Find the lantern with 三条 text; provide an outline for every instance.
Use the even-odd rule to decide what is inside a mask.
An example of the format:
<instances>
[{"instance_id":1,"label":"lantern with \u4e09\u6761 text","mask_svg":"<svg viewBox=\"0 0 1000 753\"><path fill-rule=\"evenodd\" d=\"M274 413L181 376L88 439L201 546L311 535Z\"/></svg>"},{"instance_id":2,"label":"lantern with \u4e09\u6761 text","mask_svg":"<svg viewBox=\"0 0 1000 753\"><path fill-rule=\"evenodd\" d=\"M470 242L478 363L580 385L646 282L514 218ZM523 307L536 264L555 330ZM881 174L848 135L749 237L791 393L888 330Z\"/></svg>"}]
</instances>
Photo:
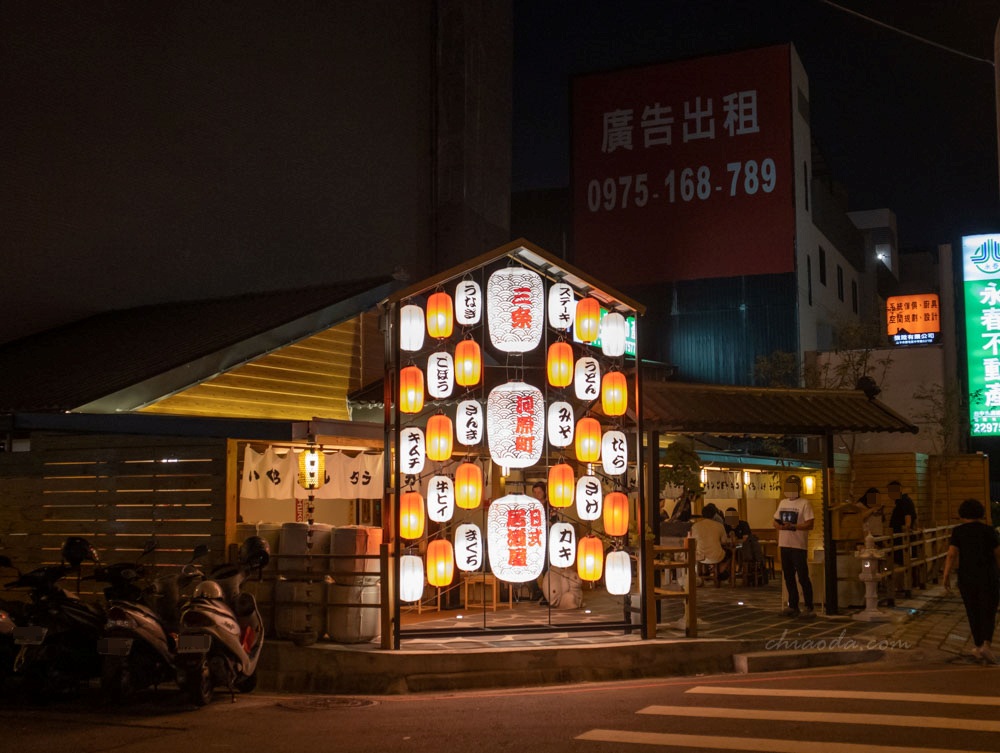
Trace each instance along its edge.
<instances>
[{"instance_id":1,"label":"lantern with \u4e09\u6761 text","mask_svg":"<svg viewBox=\"0 0 1000 753\"><path fill-rule=\"evenodd\" d=\"M574 367L574 389L577 399L585 401L592 401L597 399L600 395L601 377L599 364L596 358L588 357L579 358Z\"/></svg>"},{"instance_id":2,"label":"lantern with \u4e09\u6761 text","mask_svg":"<svg viewBox=\"0 0 1000 753\"><path fill-rule=\"evenodd\" d=\"M480 285L472 280L462 280L457 284L455 294L455 321L461 326L471 326L479 323L482 313L482 297Z\"/></svg>"},{"instance_id":3,"label":"lantern with \u4e09\u6761 text","mask_svg":"<svg viewBox=\"0 0 1000 753\"><path fill-rule=\"evenodd\" d=\"M574 371L574 359L572 347L568 342L560 340L550 345L547 354L547 371L548 381L551 386L558 388L566 387L573 381Z\"/></svg>"},{"instance_id":4,"label":"lantern with \u4e09\u6761 text","mask_svg":"<svg viewBox=\"0 0 1000 753\"><path fill-rule=\"evenodd\" d=\"M416 602L422 598L424 586L424 571L422 558L415 555L402 555L400 559L400 572L399 599L404 602Z\"/></svg>"},{"instance_id":5,"label":"lantern with \u4e09\u6761 text","mask_svg":"<svg viewBox=\"0 0 1000 753\"><path fill-rule=\"evenodd\" d=\"M425 524L424 498L418 491L407 491L400 494L400 537L407 539L418 539L423 535Z\"/></svg>"},{"instance_id":6,"label":"lantern with \u4e09\u6761 text","mask_svg":"<svg viewBox=\"0 0 1000 753\"><path fill-rule=\"evenodd\" d=\"M604 577L606 588L610 595L622 595L630 593L632 578L631 560L627 552L618 550L610 553L606 556Z\"/></svg>"},{"instance_id":7,"label":"lantern with \u4e09\u6761 text","mask_svg":"<svg viewBox=\"0 0 1000 753\"><path fill-rule=\"evenodd\" d=\"M576 508L579 519L583 521L593 521L601 518L603 507L603 489L599 478L592 475L581 476L577 482L576 491Z\"/></svg>"},{"instance_id":8,"label":"lantern with \u4e09\u6761 text","mask_svg":"<svg viewBox=\"0 0 1000 753\"><path fill-rule=\"evenodd\" d=\"M558 282L550 286L548 298L548 318L550 326L558 330L568 330L574 323L576 303L572 287L568 283Z\"/></svg>"},{"instance_id":9,"label":"lantern with \u4e09\u6761 text","mask_svg":"<svg viewBox=\"0 0 1000 753\"><path fill-rule=\"evenodd\" d=\"M451 459L453 447L453 425L451 420L447 415L441 413L431 416L428 420L426 432L426 446L427 458L434 461L445 461Z\"/></svg>"},{"instance_id":10,"label":"lantern with \u4e09\u6761 text","mask_svg":"<svg viewBox=\"0 0 1000 753\"><path fill-rule=\"evenodd\" d=\"M623 315L616 312L609 312L602 320L600 326L600 337L602 352L609 357L618 357L624 355L626 343L627 323Z\"/></svg>"},{"instance_id":11,"label":"lantern with \u4e09\u6761 text","mask_svg":"<svg viewBox=\"0 0 1000 753\"><path fill-rule=\"evenodd\" d=\"M435 475L430 478L427 487L427 495L426 500L428 517L431 521L441 523L450 521L454 515L455 501L455 489L453 480L449 476Z\"/></svg>"},{"instance_id":12,"label":"lantern with \u4e09\u6761 text","mask_svg":"<svg viewBox=\"0 0 1000 753\"><path fill-rule=\"evenodd\" d=\"M575 479L572 467L566 463L560 463L551 468L548 475L548 496L549 504L555 508L564 508L572 505L575 491Z\"/></svg>"},{"instance_id":13,"label":"lantern with \u4e09\u6761 text","mask_svg":"<svg viewBox=\"0 0 1000 753\"><path fill-rule=\"evenodd\" d=\"M427 565L427 582L434 587L443 587L449 585L453 582L455 561L452 543L444 539L435 539L428 544L426 555Z\"/></svg>"},{"instance_id":14,"label":"lantern with \u4e09\u6761 text","mask_svg":"<svg viewBox=\"0 0 1000 753\"><path fill-rule=\"evenodd\" d=\"M609 416L621 416L625 414L627 407L628 386L625 374L619 371L613 371L605 374L602 379L601 389L602 411Z\"/></svg>"},{"instance_id":15,"label":"lantern with \u4e09\u6761 text","mask_svg":"<svg viewBox=\"0 0 1000 753\"><path fill-rule=\"evenodd\" d=\"M419 351L423 346L425 334L425 320L424 313L420 306L413 304L402 306L400 313L400 349L405 351L414 352Z\"/></svg>"},{"instance_id":16,"label":"lantern with \u4e09\u6761 text","mask_svg":"<svg viewBox=\"0 0 1000 753\"><path fill-rule=\"evenodd\" d=\"M576 534L574 526L567 522L556 522L549 529L549 564L556 567L571 567L576 559Z\"/></svg>"},{"instance_id":17,"label":"lantern with \u4e09\u6761 text","mask_svg":"<svg viewBox=\"0 0 1000 753\"><path fill-rule=\"evenodd\" d=\"M607 475L620 475L626 472L628 459L626 435L620 430L610 430L602 436L601 458L602 468Z\"/></svg>"},{"instance_id":18,"label":"lantern with \u4e09\u6761 text","mask_svg":"<svg viewBox=\"0 0 1000 753\"><path fill-rule=\"evenodd\" d=\"M577 571L581 580L593 582L600 579L603 571L603 548L601 540L597 536L589 535L579 540L577 546Z\"/></svg>"},{"instance_id":19,"label":"lantern with \u4e09\u6761 text","mask_svg":"<svg viewBox=\"0 0 1000 753\"><path fill-rule=\"evenodd\" d=\"M517 266L497 270L490 275L487 285L487 308L489 333L492 345L503 352L528 352L534 350L540 342L544 326L544 286L541 276L529 269Z\"/></svg>"},{"instance_id":20,"label":"lantern with \u4e09\u6761 text","mask_svg":"<svg viewBox=\"0 0 1000 753\"><path fill-rule=\"evenodd\" d=\"M628 533L630 500L624 493L615 491L605 496L603 506L603 520L605 533L610 536L623 536Z\"/></svg>"},{"instance_id":21,"label":"lantern with \u4e09\u6761 text","mask_svg":"<svg viewBox=\"0 0 1000 753\"><path fill-rule=\"evenodd\" d=\"M598 338L601 318L601 307L599 301L592 297L586 297L577 302L575 313L575 324L574 333L577 339L583 342L592 342Z\"/></svg>"},{"instance_id":22,"label":"lantern with \u4e09\u6761 text","mask_svg":"<svg viewBox=\"0 0 1000 753\"><path fill-rule=\"evenodd\" d=\"M477 509L482 501L483 474L481 468L474 463L465 462L457 466L455 473L455 501L457 506L462 509Z\"/></svg>"},{"instance_id":23,"label":"lantern with \u4e09\u6761 text","mask_svg":"<svg viewBox=\"0 0 1000 753\"><path fill-rule=\"evenodd\" d=\"M467 446L477 445L483 440L484 420L482 404L477 400L464 400L459 403L456 409L456 416L455 421L457 441L461 444Z\"/></svg>"},{"instance_id":24,"label":"lantern with \u4e09\u6761 text","mask_svg":"<svg viewBox=\"0 0 1000 753\"><path fill-rule=\"evenodd\" d=\"M427 389L429 396L435 399L444 399L451 395L454 384L454 363L452 355L445 351L439 351L429 355L427 363Z\"/></svg>"},{"instance_id":25,"label":"lantern with \u4e09\u6761 text","mask_svg":"<svg viewBox=\"0 0 1000 753\"><path fill-rule=\"evenodd\" d=\"M427 334L438 339L450 337L453 330L453 302L451 296L442 290L429 295L427 302Z\"/></svg>"},{"instance_id":26,"label":"lantern with \u4e09\u6761 text","mask_svg":"<svg viewBox=\"0 0 1000 753\"><path fill-rule=\"evenodd\" d=\"M301 487L310 491L322 486L325 480L325 455L313 448L299 453L299 475L298 482Z\"/></svg>"},{"instance_id":27,"label":"lantern with \u4e09\u6761 text","mask_svg":"<svg viewBox=\"0 0 1000 753\"><path fill-rule=\"evenodd\" d=\"M466 387L477 385L481 379L482 363L481 350L479 344L473 339L464 339L457 344L454 358L455 380L458 385Z\"/></svg>"},{"instance_id":28,"label":"lantern with \u4e09\u6761 text","mask_svg":"<svg viewBox=\"0 0 1000 753\"><path fill-rule=\"evenodd\" d=\"M489 450L494 463L503 468L524 468L537 464L543 448L545 432L544 397L539 389L525 382L508 382L491 390L487 402L487 433Z\"/></svg>"},{"instance_id":29,"label":"lantern with \u4e09\u6761 text","mask_svg":"<svg viewBox=\"0 0 1000 753\"><path fill-rule=\"evenodd\" d=\"M600 459L601 441L601 427L597 419L590 417L584 417L577 422L575 433L575 444L577 460L583 463L591 463L596 462Z\"/></svg>"},{"instance_id":30,"label":"lantern with \u4e09\u6761 text","mask_svg":"<svg viewBox=\"0 0 1000 753\"><path fill-rule=\"evenodd\" d=\"M457 526L454 536L454 550L456 567L461 571L477 571L483 566L483 539L481 530L475 523L464 523Z\"/></svg>"},{"instance_id":31,"label":"lantern with \u4e09\u6761 text","mask_svg":"<svg viewBox=\"0 0 1000 753\"><path fill-rule=\"evenodd\" d=\"M399 371L399 408L402 413L418 413L423 409L424 397L424 384L423 373L419 367L410 365L403 368Z\"/></svg>"},{"instance_id":32,"label":"lantern with \u4e09\u6761 text","mask_svg":"<svg viewBox=\"0 0 1000 753\"><path fill-rule=\"evenodd\" d=\"M549 444L553 447L561 448L570 446L573 442L574 438L575 417L573 407L570 403L563 401L557 401L549 404L547 420L547 433Z\"/></svg>"}]
</instances>

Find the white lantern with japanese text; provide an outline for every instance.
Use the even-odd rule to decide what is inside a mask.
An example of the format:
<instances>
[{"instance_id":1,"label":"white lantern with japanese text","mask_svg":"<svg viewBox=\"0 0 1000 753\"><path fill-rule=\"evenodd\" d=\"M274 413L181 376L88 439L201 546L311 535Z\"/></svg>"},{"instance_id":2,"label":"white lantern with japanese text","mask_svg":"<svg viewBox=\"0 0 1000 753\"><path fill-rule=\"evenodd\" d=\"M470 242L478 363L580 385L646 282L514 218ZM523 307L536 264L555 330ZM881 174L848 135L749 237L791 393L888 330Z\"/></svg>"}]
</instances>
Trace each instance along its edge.
<instances>
[{"instance_id":1,"label":"white lantern with japanese text","mask_svg":"<svg viewBox=\"0 0 1000 753\"><path fill-rule=\"evenodd\" d=\"M578 479L575 494L577 514L581 521L591 521L600 519L602 515L603 501L603 488L599 478L592 475L586 475Z\"/></svg>"},{"instance_id":2,"label":"white lantern with japanese text","mask_svg":"<svg viewBox=\"0 0 1000 753\"><path fill-rule=\"evenodd\" d=\"M496 271L490 276L487 286L487 305L490 340L497 349L506 352L529 352L539 345L544 327L544 287L542 279L536 272L520 267L508 267Z\"/></svg>"},{"instance_id":3,"label":"white lantern with japanese text","mask_svg":"<svg viewBox=\"0 0 1000 753\"><path fill-rule=\"evenodd\" d=\"M490 453L494 463L503 468L523 468L532 466L539 461L544 442L545 428L544 400L540 389L523 382L508 382L491 390L487 403L487 434Z\"/></svg>"},{"instance_id":4,"label":"white lantern with japanese text","mask_svg":"<svg viewBox=\"0 0 1000 753\"><path fill-rule=\"evenodd\" d=\"M546 559L546 515L544 505L538 499L522 494L511 494L495 500L489 507L487 521L487 549L492 573L501 581L516 583L529 582L541 575Z\"/></svg>"},{"instance_id":5,"label":"white lantern with japanese text","mask_svg":"<svg viewBox=\"0 0 1000 753\"><path fill-rule=\"evenodd\" d=\"M624 355L626 342L627 324L623 315L616 312L610 312L603 317L600 326L600 337L602 352L609 357L616 357Z\"/></svg>"},{"instance_id":6,"label":"white lantern with japanese text","mask_svg":"<svg viewBox=\"0 0 1000 753\"><path fill-rule=\"evenodd\" d=\"M471 326L480 323L482 312L482 297L480 285L472 280L462 280L457 284L454 298L455 314L455 322L461 326Z\"/></svg>"},{"instance_id":7,"label":"white lantern with japanese text","mask_svg":"<svg viewBox=\"0 0 1000 753\"><path fill-rule=\"evenodd\" d=\"M590 401L600 397L601 377L599 364L596 358L588 356L578 359L575 366L574 387L576 399Z\"/></svg>"},{"instance_id":8,"label":"white lantern with japanese text","mask_svg":"<svg viewBox=\"0 0 1000 753\"><path fill-rule=\"evenodd\" d=\"M457 441L464 446L472 446L480 444L483 438L484 417L481 403L476 400L464 400L459 403L456 409L455 426L455 433Z\"/></svg>"},{"instance_id":9,"label":"white lantern with japanese text","mask_svg":"<svg viewBox=\"0 0 1000 753\"><path fill-rule=\"evenodd\" d=\"M420 474L423 470L426 460L426 451L425 436L422 429L415 427L409 427L401 430L400 435L400 446L399 453L400 471L404 476Z\"/></svg>"},{"instance_id":10,"label":"white lantern with japanese text","mask_svg":"<svg viewBox=\"0 0 1000 753\"><path fill-rule=\"evenodd\" d=\"M455 563L459 570L469 572L479 570L483 564L483 538L480 528L474 523L463 523L456 527L454 538Z\"/></svg>"},{"instance_id":11,"label":"white lantern with japanese text","mask_svg":"<svg viewBox=\"0 0 1000 753\"><path fill-rule=\"evenodd\" d=\"M563 401L557 401L550 404L548 408L547 425L548 442L553 447L560 448L572 445L574 440L575 419L573 407L570 403Z\"/></svg>"},{"instance_id":12,"label":"white lantern with japanese text","mask_svg":"<svg viewBox=\"0 0 1000 753\"><path fill-rule=\"evenodd\" d=\"M449 352L439 351L428 356L426 375L427 383L427 390L430 397L437 399L444 399L451 395L454 385L454 362L453 357Z\"/></svg>"},{"instance_id":13,"label":"white lantern with japanese text","mask_svg":"<svg viewBox=\"0 0 1000 753\"><path fill-rule=\"evenodd\" d=\"M572 567L576 560L576 531L572 524L565 522L557 522L549 528L549 564L556 567Z\"/></svg>"},{"instance_id":14,"label":"white lantern with japanese text","mask_svg":"<svg viewBox=\"0 0 1000 753\"><path fill-rule=\"evenodd\" d=\"M422 308L418 305L410 304L402 307L400 311L400 350L415 352L420 350L423 346L425 335L425 316Z\"/></svg>"},{"instance_id":15,"label":"white lantern with japanese text","mask_svg":"<svg viewBox=\"0 0 1000 753\"><path fill-rule=\"evenodd\" d=\"M601 445L601 461L604 472L609 475L620 475L627 470L628 457L626 435L620 430L609 430L603 434Z\"/></svg>"},{"instance_id":16,"label":"white lantern with japanese text","mask_svg":"<svg viewBox=\"0 0 1000 753\"><path fill-rule=\"evenodd\" d=\"M604 571L605 584L609 595L622 595L627 594L631 591L632 574L631 561L627 551L615 551L608 554L605 560Z\"/></svg>"},{"instance_id":17,"label":"white lantern with japanese text","mask_svg":"<svg viewBox=\"0 0 1000 753\"><path fill-rule=\"evenodd\" d=\"M415 555L403 555L400 559L400 574L399 597L402 602L416 602L422 598L424 587L424 567L422 558Z\"/></svg>"},{"instance_id":18,"label":"white lantern with japanese text","mask_svg":"<svg viewBox=\"0 0 1000 753\"><path fill-rule=\"evenodd\" d=\"M435 475L430 478L427 486L426 501L428 516L431 521L441 523L450 521L454 515L455 505L455 495L454 482L449 476Z\"/></svg>"},{"instance_id":19,"label":"white lantern with japanese text","mask_svg":"<svg viewBox=\"0 0 1000 753\"><path fill-rule=\"evenodd\" d=\"M570 329L574 323L576 301L571 285L560 282L552 285L549 290L548 301L548 320L551 327L564 331Z\"/></svg>"}]
</instances>

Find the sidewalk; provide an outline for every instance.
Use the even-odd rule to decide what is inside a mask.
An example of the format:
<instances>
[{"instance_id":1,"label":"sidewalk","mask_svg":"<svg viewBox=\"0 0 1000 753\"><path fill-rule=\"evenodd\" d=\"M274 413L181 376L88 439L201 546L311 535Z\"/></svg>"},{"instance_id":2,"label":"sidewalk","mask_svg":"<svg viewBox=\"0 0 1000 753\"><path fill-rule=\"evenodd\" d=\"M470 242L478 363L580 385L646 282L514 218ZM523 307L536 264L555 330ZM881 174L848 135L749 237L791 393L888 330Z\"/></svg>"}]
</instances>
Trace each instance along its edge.
<instances>
[{"instance_id":1,"label":"sidewalk","mask_svg":"<svg viewBox=\"0 0 1000 753\"><path fill-rule=\"evenodd\" d=\"M698 639L685 638L682 624L683 608L678 602L665 602L656 638L644 641L636 634L603 630L514 635L487 633L464 637L418 638L404 640L400 651L383 651L376 642L357 644L320 643L300 648L287 641L270 641L259 666L259 688L275 691L344 694L387 694L596 681L743 671L763 671L873 660L938 662L967 661L971 643L961 598L945 595L942 586L933 586L882 610L888 619L884 622L863 622L850 617L858 608L831 617L818 610L814 618L788 618L780 616L780 582L772 580L766 587L705 587L698 590ZM510 609L489 613L490 627L501 631L501 624L524 625L527 621L546 622L549 611L531 602L520 602ZM579 619L607 620L621 605L605 602L596 590L585 596L585 613ZM439 612L420 622L421 629L452 627L462 610ZM475 616L465 611L466 624Z\"/></svg>"}]
</instances>

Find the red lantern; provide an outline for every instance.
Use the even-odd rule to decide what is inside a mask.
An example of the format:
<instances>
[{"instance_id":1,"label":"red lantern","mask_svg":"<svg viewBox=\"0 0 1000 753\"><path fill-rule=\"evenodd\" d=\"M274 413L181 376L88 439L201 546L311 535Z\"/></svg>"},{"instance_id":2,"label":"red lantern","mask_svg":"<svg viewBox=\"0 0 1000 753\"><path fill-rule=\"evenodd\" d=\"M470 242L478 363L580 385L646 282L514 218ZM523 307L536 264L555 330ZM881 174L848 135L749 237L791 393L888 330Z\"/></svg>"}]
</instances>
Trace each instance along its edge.
<instances>
[{"instance_id":1,"label":"red lantern","mask_svg":"<svg viewBox=\"0 0 1000 753\"><path fill-rule=\"evenodd\" d=\"M415 491L403 492L400 498L400 537L407 539L418 539L423 535L425 523L424 499L420 493Z\"/></svg>"},{"instance_id":2,"label":"red lantern","mask_svg":"<svg viewBox=\"0 0 1000 753\"><path fill-rule=\"evenodd\" d=\"M548 498L551 506L557 508L570 507L573 503L575 488L575 481L572 467L564 462L550 468L548 479Z\"/></svg>"},{"instance_id":3,"label":"red lantern","mask_svg":"<svg viewBox=\"0 0 1000 753\"><path fill-rule=\"evenodd\" d=\"M628 497L623 492L612 492L605 496L603 518L605 533L610 536L623 536L628 533L629 519L629 509L630 505Z\"/></svg>"},{"instance_id":4,"label":"red lantern","mask_svg":"<svg viewBox=\"0 0 1000 753\"><path fill-rule=\"evenodd\" d=\"M479 507L482 497L483 476L481 468L477 464L465 462L459 465L455 473L455 497L456 505L462 509L475 509Z\"/></svg>"},{"instance_id":5,"label":"red lantern","mask_svg":"<svg viewBox=\"0 0 1000 753\"><path fill-rule=\"evenodd\" d=\"M597 419L590 417L583 417L577 424L575 432L575 443L577 460L584 463L596 462L600 459L601 437L601 428Z\"/></svg>"},{"instance_id":6,"label":"red lantern","mask_svg":"<svg viewBox=\"0 0 1000 753\"><path fill-rule=\"evenodd\" d=\"M453 446L453 425L451 420L446 414L435 414L429 418L426 431L426 449L428 459L435 461L444 461L451 459Z\"/></svg>"},{"instance_id":7,"label":"red lantern","mask_svg":"<svg viewBox=\"0 0 1000 753\"><path fill-rule=\"evenodd\" d=\"M437 338L446 338L451 336L453 329L453 322L454 312L452 298L447 292L439 291L429 296L427 303L427 329L429 336Z\"/></svg>"},{"instance_id":8,"label":"red lantern","mask_svg":"<svg viewBox=\"0 0 1000 753\"><path fill-rule=\"evenodd\" d=\"M452 544L448 540L436 539L428 544L426 555L426 575L428 583L435 587L442 587L450 585L453 580L455 562Z\"/></svg>"},{"instance_id":9,"label":"red lantern","mask_svg":"<svg viewBox=\"0 0 1000 753\"><path fill-rule=\"evenodd\" d=\"M628 386L625 374L619 371L613 371L605 374L602 380L602 408L604 413L609 416L621 416L625 414L627 407Z\"/></svg>"},{"instance_id":10,"label":"red lantern","mask_svg":"<svg viewBox=\"0 0 1000 753\"><path fill-rule=\"evenodd\" d=\"M457 344L455 354L455 382L461 386L474 386L480 382L482 366L481 349L477 342L471 339L465 339Z\"/></svg>"},{"instance_id":11,"label":"red lantern","mask_svg":"<svg viewBox=\"0 0 1000 753\"><path fill-rule=\"evenodd\" d=\"M598 537L591 535L579 540L577 548L577 564L578 574L581 580L594 582L601 578L603 569L603 546L601 541Z\"/></svg>"},{"instance_id":12,"label":"red lantern","mask_svg":"<svg viewBox=\"0 0 1000 753\"><path fill-rule=\"evenodd\" d=\"M574 375L574 360L572 346L567 342L560 340L549 346L547 357L547 371L549 384L558 388L565 387L572 383Z\"/></svg>"},{"instance_id":13,"label":"red lantern","mask_svg":"<svg viewBox=\"0 0 1000 753\"><path fill-rule=\"evenodd\" d=\"M424 401L424 380L422 371L416 366L407 366L399 371L399 403L400 411L404 413L418 413L422 410Z\"/></svg>"},{"instance_id":14,"label":"red lantern","mask_svg":"<svg viewBox=\"0 0 1000 753\"><path fill-rule=\"evenodd\" d=\"M577 304L576 309L574 334L579 340L585 342L592 342L598 338L601 315L601 307L599 301L592 297L587 297L580 300Z\"/></svg>"}]
</instances>

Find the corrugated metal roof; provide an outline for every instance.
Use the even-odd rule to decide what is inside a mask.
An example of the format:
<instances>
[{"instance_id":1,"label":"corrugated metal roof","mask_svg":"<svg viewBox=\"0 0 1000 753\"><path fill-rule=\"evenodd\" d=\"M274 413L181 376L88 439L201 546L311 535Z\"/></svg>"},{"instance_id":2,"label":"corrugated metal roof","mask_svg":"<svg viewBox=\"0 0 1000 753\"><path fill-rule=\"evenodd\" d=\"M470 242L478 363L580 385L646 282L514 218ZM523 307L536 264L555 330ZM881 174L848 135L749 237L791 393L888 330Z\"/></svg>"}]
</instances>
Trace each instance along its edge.
<instances>
[{"instance_id":1,"label":"corrugated metal roof","mask_svg":"<svg viewBox=\"0 0 1000 753\"><path fill-rule=\"evenodd\" d=\"M643 385L642 417L645 429L663 432L704 433L724 436L749 435L822 435L830 433L902 432L916 433L918 428L886 405L868 397L861 390L831 390L736 387L668 382L646 381Z\"/></svg>"},{"instance_id":2,"label":"corrugated metal roof","mask_svg":"<svg viewBox=\"0 0 1000 753\"><path fill-rule=\"evenodd\" d=\"M86 405L91 412L109 412L117 409L113 400L107 406L95 405L100 400L125 391L129 401L138 404L168 394L338 323L378 303L401 284L391 277L385 276L331 285L253 294L211 300L167 303L104 313L0 346L0 412L74 410Z\"/></svg>"}]
</instances>

